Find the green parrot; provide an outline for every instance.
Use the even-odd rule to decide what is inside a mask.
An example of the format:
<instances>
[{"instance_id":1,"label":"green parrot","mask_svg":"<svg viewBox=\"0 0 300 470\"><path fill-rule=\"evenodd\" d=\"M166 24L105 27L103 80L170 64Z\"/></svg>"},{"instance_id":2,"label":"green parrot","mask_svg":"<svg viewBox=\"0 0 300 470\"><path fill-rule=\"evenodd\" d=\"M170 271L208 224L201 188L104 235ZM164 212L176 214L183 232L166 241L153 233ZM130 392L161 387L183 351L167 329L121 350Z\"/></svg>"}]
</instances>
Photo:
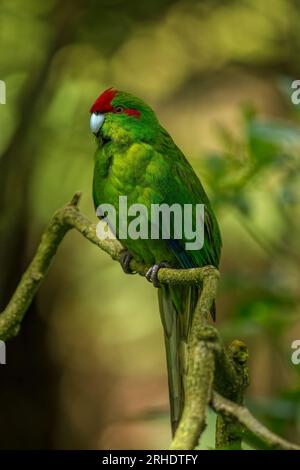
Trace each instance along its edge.
<instances>
[{"instance_id":1,"label":"green parrot","mask_svg":"<svg viewBox=\"0 0 300 470\"><path fill-rule=\"evenodd\" d=\"M120 240L124 248L121 261L124 272L130 273L129 263L132 257L143 262L150 267L146 277L158 289L159 307L164 331L168 376L172 431L173 435L180 420L184 404L185 377L187 372L187 346L193 314L199 293L197 286L171 287L159 284L157 274L161 267L190 268L212 265L218 268L221 248L221 236L217 221L202 185L191 166L166 130L161 126L153 110L145 102L129 93L110 88L102 93L96 100L90 110L90 128L96 137L97 147L96 151L93 184L93 198L96 209L103 203L114 205L118 217L119 196L127 196L127 205L142 204L150 210L151 204L167 204L171 206L175 203L180 205L191 204L193 208L198 204L204 204L204 243L201 249L187 250L184 236L180 239L175 238L170 231L169 240L160 236L155 239L129 238ZM119 239L119 228L115 227L115 235ZM215 318L215 307L210 314Z\"/></svg>"}]
</instances>

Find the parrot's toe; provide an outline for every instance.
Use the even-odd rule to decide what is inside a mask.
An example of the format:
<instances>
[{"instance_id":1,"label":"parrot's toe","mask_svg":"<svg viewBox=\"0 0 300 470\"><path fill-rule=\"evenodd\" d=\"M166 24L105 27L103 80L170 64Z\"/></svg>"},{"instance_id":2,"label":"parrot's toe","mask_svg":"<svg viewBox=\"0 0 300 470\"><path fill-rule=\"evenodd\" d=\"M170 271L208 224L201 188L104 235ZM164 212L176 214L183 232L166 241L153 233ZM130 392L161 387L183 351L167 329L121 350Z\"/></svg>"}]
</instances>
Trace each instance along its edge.
<instances>
[{"instance_id":1,"label":"parrot's toe","mask_svg":"<svg viewBox=\"0 0 300 470\"><path fill-rule=\"evenodd\" d=\"M171 266L166 262L162 261L161 263L155 264L151 267L150 267L145 276L148 281L153 283L153 286L157 288L161 287L161 285L158 279L158 273L161 267L162 268L167 268Z\"/></svg>"},{"instance_id":2,"label":"parrot's toe","mask_svg":"<svg viewBox=\"0 0 300 470\"><path fill-rule=\"evenodd\" d=\"M127 250L126 250L122 252L120 258L120 263L123 270L126 274L133 274L133 272L130 267L130 262L133 258L133 255Z\"/></svg>"}]
</instances>

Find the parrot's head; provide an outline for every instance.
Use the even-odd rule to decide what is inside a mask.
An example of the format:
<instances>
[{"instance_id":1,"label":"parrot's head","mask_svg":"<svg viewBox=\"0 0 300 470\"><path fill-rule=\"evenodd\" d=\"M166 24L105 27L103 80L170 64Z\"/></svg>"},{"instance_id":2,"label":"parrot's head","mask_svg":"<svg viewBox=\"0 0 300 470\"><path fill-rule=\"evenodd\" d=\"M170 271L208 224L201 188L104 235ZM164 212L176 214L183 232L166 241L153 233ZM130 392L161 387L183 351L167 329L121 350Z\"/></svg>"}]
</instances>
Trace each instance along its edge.
<instances>
[{"instance_id":1,"label":"parrot's head","mask_svg":"<svg viewBox=\"0 0 300 470\"><path fill-rule=\"evenodd\" d=\"M149 143L154 142L159 131L159 124L154 112L149 106L140 99L128 93L119 91L113 88L109 88L102 93L96 100L90 110L90 126L91 130L95 135L100 145L104 145L110 141L122 144L129 144L140 140Z\"/></svg>"}]
</instances>

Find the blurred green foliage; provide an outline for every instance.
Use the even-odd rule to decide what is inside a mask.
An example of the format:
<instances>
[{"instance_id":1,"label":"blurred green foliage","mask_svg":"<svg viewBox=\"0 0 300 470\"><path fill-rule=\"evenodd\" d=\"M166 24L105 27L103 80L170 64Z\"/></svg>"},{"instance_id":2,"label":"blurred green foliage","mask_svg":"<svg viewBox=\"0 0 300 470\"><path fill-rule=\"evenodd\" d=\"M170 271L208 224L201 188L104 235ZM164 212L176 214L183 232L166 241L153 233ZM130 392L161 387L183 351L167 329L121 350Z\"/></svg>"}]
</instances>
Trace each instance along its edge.
<instances>
[{"instance_id":1,"label":"blurred green foliage","mask_svg":"<svg viewBox=\"0 0 300 470\"><path fill-rule=\"evenodd\" d=\"M246 399L251 409L275 431L292 440L300 440L300 416L299 399L300 367L291 364L291 342L300 338L299 304L300 256L299 187L300 107L291 104L291 81L300 78L299 2L295 0L245 0L239 1L153 0L149 2L114 0L37 1L3 0L0 5L0 78L7 84L7 104L0 107L0 305L4 306L35 249L42 231L54 211L68 201L77 189L84 191L81 210L96 222L91 196L94 143L89 131L89 107L105 87L112 86L138 94L152 105L161 121L190 160L208 191L218 216L223 235L222 275L218 303L217 325L226 341L239 337L249 345L251 386ZM0 370L0 401L7 404L1 415L0 448L162 448L168 446L170 437L167 410L167 390L162 333L154 290L141 278L123 275L119 266L76 234L71 232L60 248L50 274L29 313L20 336L8 345L8 365ZM213 447L215 417L210 414L203 448Z\"/></svg>"}]
</instances>

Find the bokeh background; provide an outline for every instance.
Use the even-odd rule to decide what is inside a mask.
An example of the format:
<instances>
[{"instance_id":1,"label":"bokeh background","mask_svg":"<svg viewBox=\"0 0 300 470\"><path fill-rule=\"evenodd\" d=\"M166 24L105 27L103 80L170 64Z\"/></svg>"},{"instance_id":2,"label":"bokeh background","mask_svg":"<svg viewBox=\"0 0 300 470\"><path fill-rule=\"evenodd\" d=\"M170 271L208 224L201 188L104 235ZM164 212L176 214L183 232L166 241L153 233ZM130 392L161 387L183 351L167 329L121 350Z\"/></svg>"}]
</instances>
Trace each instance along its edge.
<instances>
[{"instance_id":1,"label":"bokeh background","mask_svg":"<svg viewBox=\"0 0 300 470\"><path fill-rule=\"evenodd\" d=\"M205 0L153 1L90 0L38 1L2 0L0 6L0 77L7 85L6 105L0 105L0 304L3 309L14 290L22 272L33 255L42 232L54 211L68 201L76 190L83 191L81 210L96 223L91 194L94 142L89 130L89 108L100 92L111 85L143 97L155 109L160 120L189 159L201 178L216 210L223 236L222 275L219 292L217 325L226 343L235 338L243 339L249 347L251 384L247 393L247 404L255 414L275 431L292 440L300 440L300 367L291 363L291 341L300 338L299 300L300 278L299 224L300 107L291 103L291 81L300 78L300 6L298 0ZM59 249L50 273L26 317L20 335L7 345L7 366L0 366L0 448L110 449L165 448L170 443L167 385L162 332L156 301L156 292L143 278L123 275L119 265L76 233L69 233ZM214 441L214 415L210 413L202 448L212 448Z\"/></svg>"}]
</instances>

